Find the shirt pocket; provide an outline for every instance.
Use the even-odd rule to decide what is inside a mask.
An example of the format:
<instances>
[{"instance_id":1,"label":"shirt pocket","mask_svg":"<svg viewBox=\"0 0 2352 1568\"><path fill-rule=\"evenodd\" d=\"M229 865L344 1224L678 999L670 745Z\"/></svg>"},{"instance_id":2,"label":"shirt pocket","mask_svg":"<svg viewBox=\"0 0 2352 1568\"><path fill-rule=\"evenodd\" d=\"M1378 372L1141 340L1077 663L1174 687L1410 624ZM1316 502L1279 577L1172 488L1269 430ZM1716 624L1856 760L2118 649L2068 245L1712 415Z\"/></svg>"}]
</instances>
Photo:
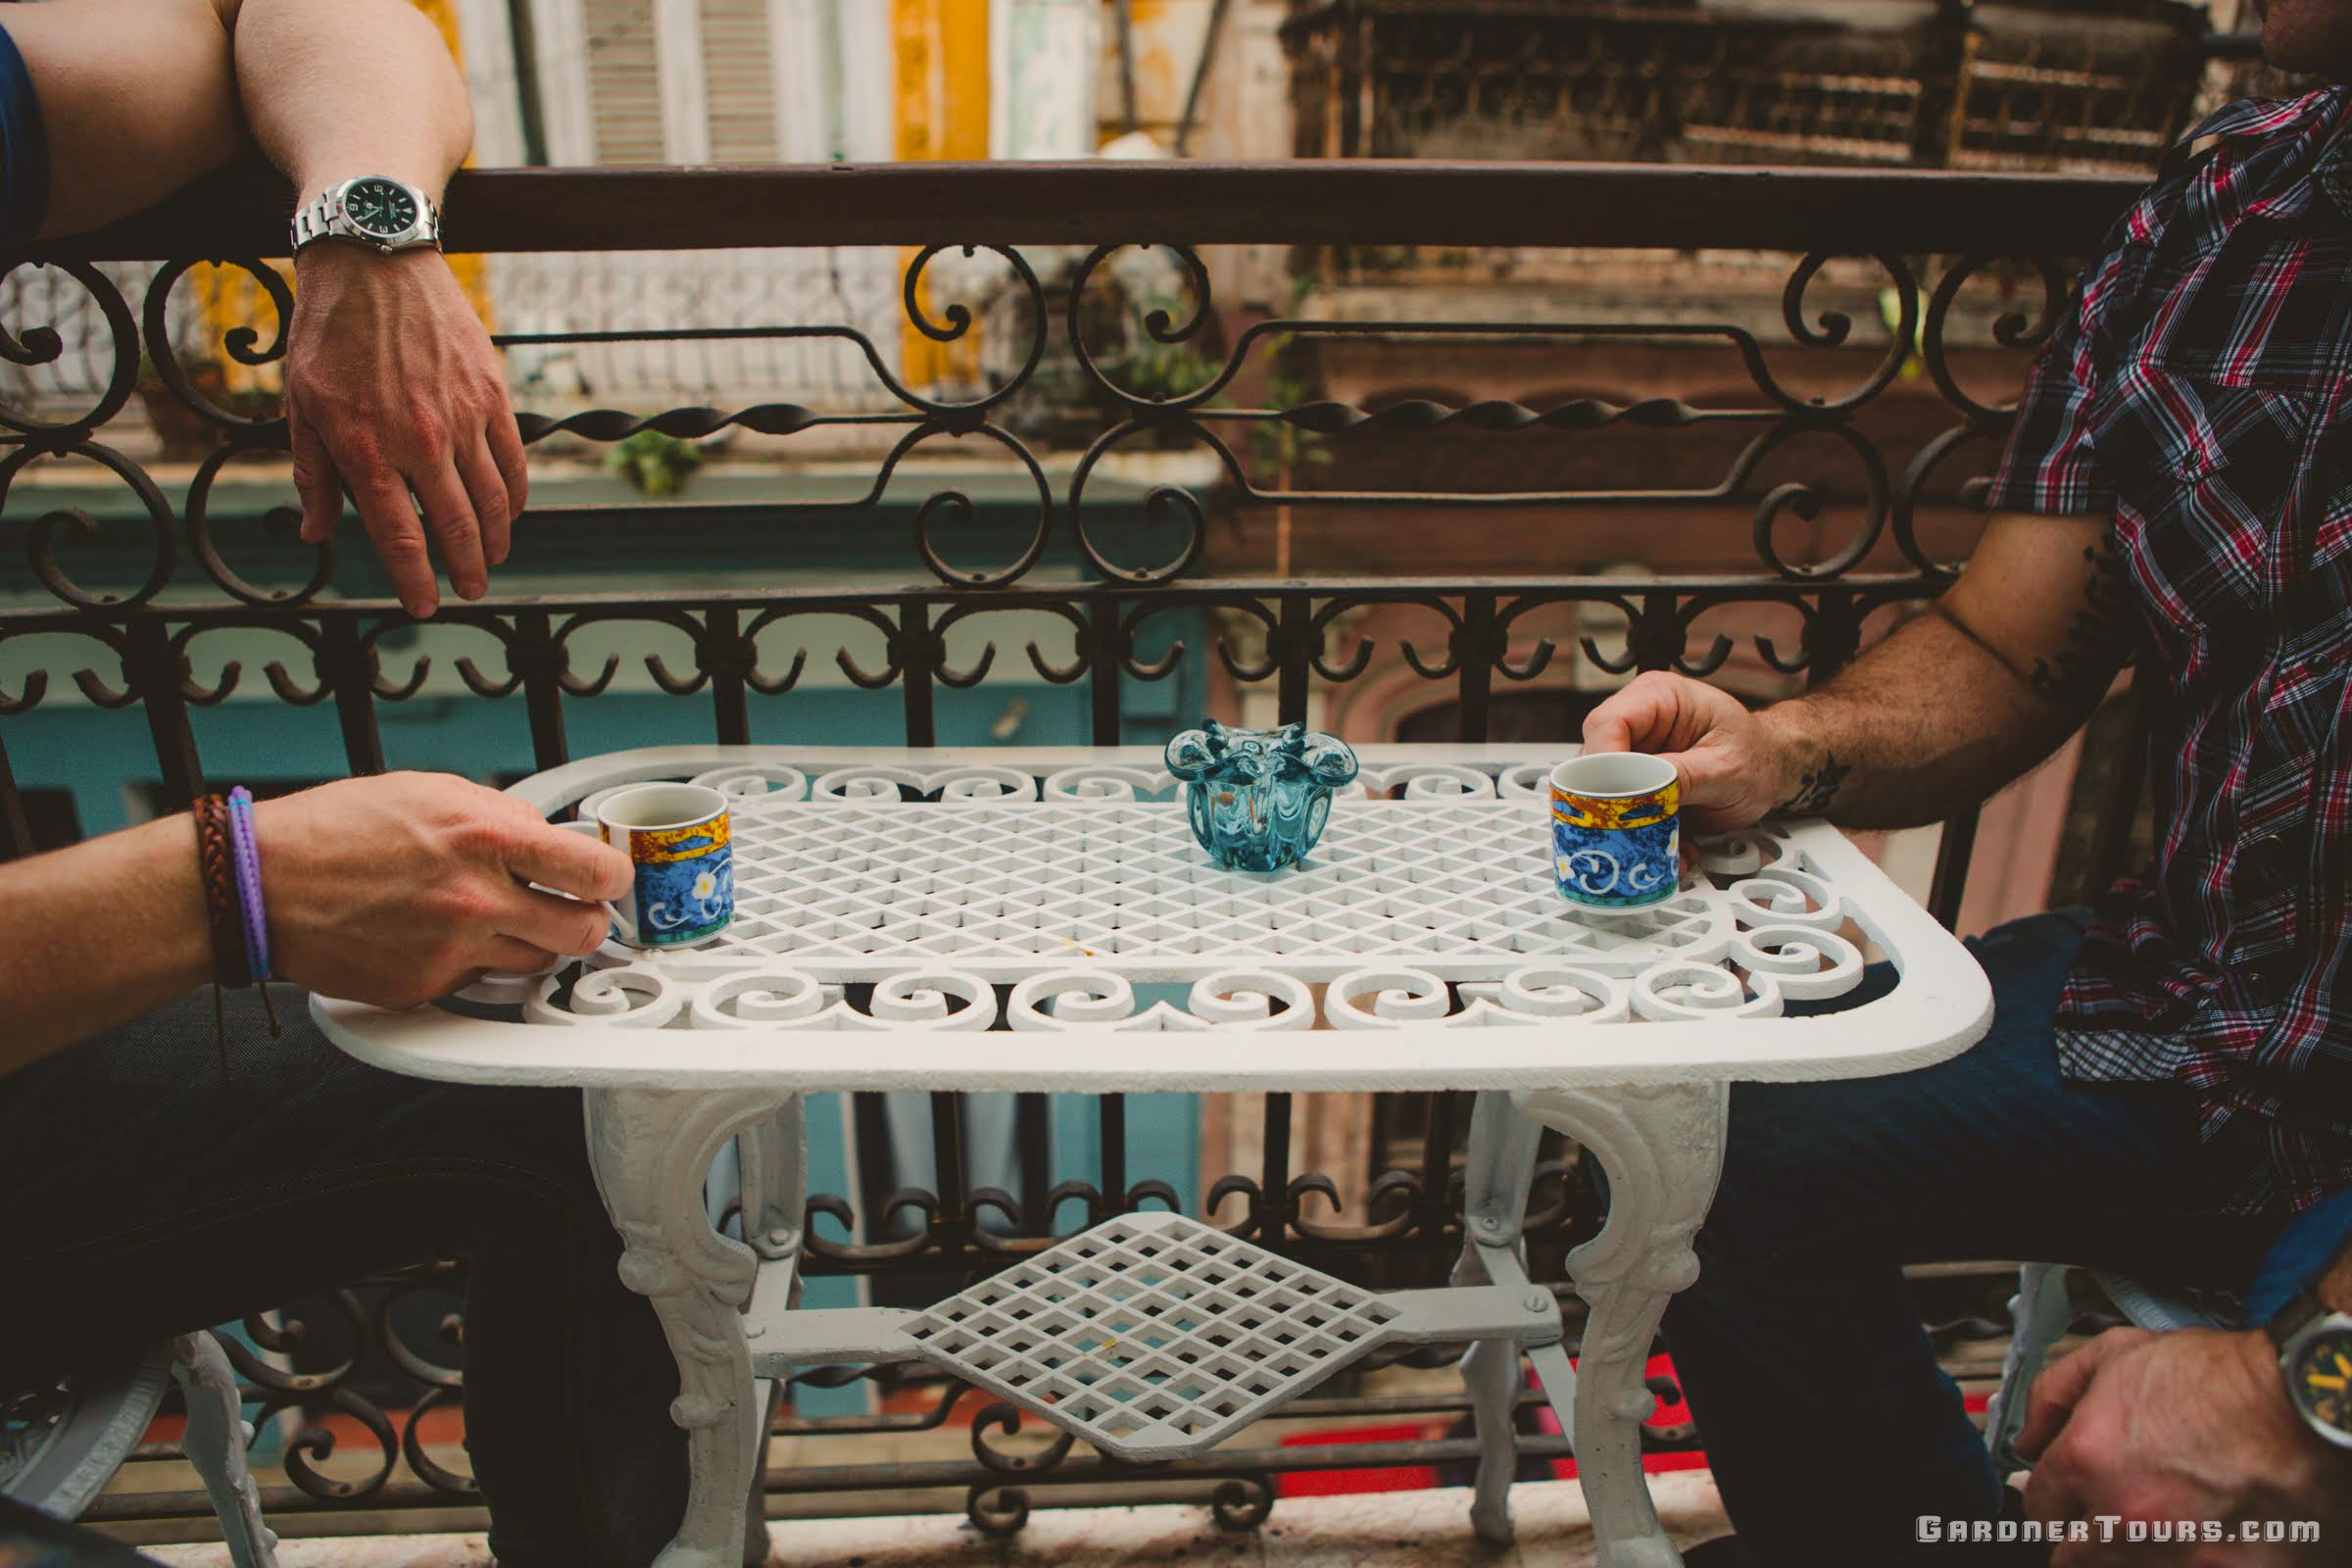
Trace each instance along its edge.
<instances>
[{"instance_id":1,"label":"shirt pocket","mask_svg":"<svg viewBox=\"0 0 2352 1568\"><path fill-rule=\"evenodd\" d=\"M2283 230L2271 222L2241 222L2216 250L2210 243L2193 243L2141 274L2136 337L2113 339L2130 355L2160 362L2171 370L2209 384L2278 391L2323 399L2340 399L2352 367L2346 336L2352 332L2352 303L2343 286L2352 276L2352 227L2324 221Z\"/></svg>"},{"instance_id":2,"label":"shirt pocket","mask_svg":"<svg viewBox=\"0 0 2352 1568\"><path fill-rule=\"evenodd\" d=\"M2267 622L2291 578L2308 568L2312 529L2321 507L2309 495L2320 402L2318 395L2212 381L2154 360L2128 362L2109 381L2092 416L2094 445L2118 494L2118 535L2156 611L2188 623L2180 629L2193 633L2257 619Z\"/></svg>"}]
</instances>

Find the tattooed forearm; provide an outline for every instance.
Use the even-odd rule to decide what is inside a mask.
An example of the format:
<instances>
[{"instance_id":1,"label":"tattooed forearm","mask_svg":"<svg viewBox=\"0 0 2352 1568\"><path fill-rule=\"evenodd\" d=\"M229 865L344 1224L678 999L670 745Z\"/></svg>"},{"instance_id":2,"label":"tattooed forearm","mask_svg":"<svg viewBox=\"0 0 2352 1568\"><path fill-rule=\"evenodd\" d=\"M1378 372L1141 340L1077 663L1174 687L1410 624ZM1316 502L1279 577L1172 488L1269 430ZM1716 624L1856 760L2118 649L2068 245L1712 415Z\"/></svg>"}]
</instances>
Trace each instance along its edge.
<instances>
[{"instance_id":1,"label":"tattooed forearm","mask_svg":"<svg viewBox=\"0 0 2352 1568\"><path fill-rule=\"evenodd\" d=\"M1821 815L1830 810L1841 786L1851 771L1850 764L1840 763L1834 754L1825 752L1817 766L1800 774L1797 788L1790 797L1775 808L1776 814Z\"/></svg>"},{"instance_id":2,"label":"tattooed forearm","mask_svg":"<svg viewBox=\"0 0 2352 1568\"><path fill-rule=\"evenodd\" d=\"M2082 601L2070 617L2062 648L2050 656L2036 659L2031 671L2025 674L2026 685L2037 695L2070 711L2087 710L2104 696L2117 671L2130 653L2132 634L2130 619L2132 598L2121 560L2109 539L2084 548L2082 557L2091 569L2084 585Z\"/></svg>"},{"instance_id":3,"label":"tattooed forearm","mask_svg":"<svg viewBox=\"0 0 2352 1568\"><path fill-rule=\"evenodd\" d=\"M1850 828L1894 828L1940 820L1979 803L2047 755L2080 723L2091 705L2068 708L2043 688L2051 680L2075 679L2078 690L2096 693L2134 644L2140 621L2136 585L2115 555L2112 522L2104 516L2043 517L2002 514L1990 518L1970 567L1930 609L1867 650L1832 679L1760 714L1766 766L1753 784L1785 813L1819 815ZM2041 685L2032 679L2037 658L2050 664Z\"/></svg>"}]
</instances>

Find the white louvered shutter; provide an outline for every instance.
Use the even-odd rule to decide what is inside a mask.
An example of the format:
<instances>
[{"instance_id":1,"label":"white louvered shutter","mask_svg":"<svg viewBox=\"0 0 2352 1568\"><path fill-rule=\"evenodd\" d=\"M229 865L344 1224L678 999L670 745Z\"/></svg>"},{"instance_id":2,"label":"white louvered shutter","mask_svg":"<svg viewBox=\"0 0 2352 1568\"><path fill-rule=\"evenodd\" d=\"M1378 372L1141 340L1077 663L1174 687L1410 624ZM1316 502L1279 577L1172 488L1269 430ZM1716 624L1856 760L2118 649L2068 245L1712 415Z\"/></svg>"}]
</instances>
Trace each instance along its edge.
<instances>
[{"instance_id":1,"label":"white louvered shutter","mask_svg":"<svg viewBox=\"0 0 2352 1568\"><path fill-rule=\"evenodd\" d=\"M665 162L661 88L652 0L582 0L589 107L596 162L605 165L658 165Z\"/></svg>"}]
</instances>

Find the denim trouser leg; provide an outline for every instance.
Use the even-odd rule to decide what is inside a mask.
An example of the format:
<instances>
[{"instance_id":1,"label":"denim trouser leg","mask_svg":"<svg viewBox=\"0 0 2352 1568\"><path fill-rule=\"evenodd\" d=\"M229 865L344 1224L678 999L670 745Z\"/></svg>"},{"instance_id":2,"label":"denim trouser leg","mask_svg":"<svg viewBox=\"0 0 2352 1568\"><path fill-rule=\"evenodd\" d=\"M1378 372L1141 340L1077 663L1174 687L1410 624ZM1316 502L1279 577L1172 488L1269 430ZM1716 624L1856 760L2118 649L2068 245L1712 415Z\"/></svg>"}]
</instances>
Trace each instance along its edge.
<instances>
[{"instance_id":1,"label":"denim trouser leg","mask_svg":"<svg viewBox=\"0 0 2352 1568\"><path fill-rule=\"evenodd\" d=\"M2352 1187L2334 1192L2288 1222L2273 1246L2248 1292L2243 1310L2243 1325L2249 1327L2265 1325L2307 1285L2319 1279L2352 1233Z\"/></svg>"},{"instance_id":2,"label":"denim trouser leg","mask_svg":"<svg viewBox=\"0 0 2352 1568\"><path fill-rule=\"evenodd\" d=\"M1955 1387L1940 1372L1899 1269L1906 1263L1990 1258L2054 1260L2117 1268L2158 1278L2244 1281L2279 1225L2223 1211L2252 1159L2233 1140L2200 1143L2193 1098L2170 1086L2085 1086L2061 1079L2054 1051L2053 1010L2082 930L2080 916L2057 912L2009 924L1971 944L1990 977L1997 1010L1989 1036L1955 1060L1901 1075L1844 1082L1734 1086L1722 1186L1696 1243L1702 1273L1667 1309L1667 1338L1730 1515L1751 1556L1766 1568L1901 1562L1919 1517L1995 1518L1998 1483Z\"/></svg>"},{"instance_id":3,"label":"denim trouser leg","mask_svg":"<svg viewBox=\"0 0 2352 1568\"><path fill-rule=\"evenodd\" d=\"M465 1355L468 1451L493 1516L492 1548L508 1568L639 1568L673 1533L686 1496L685 1438L668 1415L676 1369L649 1303L618 1282L619 1246L589 1174L577 1091L478 1089L407 1079L359 1064L319 1036L299 994L279 994L286 1038L270 1041L251 997L231 998L230 1082L222 1082L209 994L200 993L0 1081L0 1381L121 1355L167 1335L269 1309L384 1269L458 1255L471 1260Z\"/></svg>"}]
</instances>

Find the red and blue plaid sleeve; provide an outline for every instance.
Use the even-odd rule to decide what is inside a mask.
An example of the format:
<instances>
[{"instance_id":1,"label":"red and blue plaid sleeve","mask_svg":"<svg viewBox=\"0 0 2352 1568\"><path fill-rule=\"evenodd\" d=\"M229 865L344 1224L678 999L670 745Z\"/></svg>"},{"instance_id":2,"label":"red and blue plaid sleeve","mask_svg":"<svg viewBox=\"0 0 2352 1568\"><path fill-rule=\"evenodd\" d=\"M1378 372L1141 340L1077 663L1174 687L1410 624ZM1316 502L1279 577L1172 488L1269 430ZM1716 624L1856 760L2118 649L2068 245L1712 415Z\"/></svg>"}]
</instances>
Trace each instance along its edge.
<instances>
[{"instance_id":1,"label":"red and blue plaid sleeve","mask_svg":"<svg viewBox=\"0 0 2352 1568\"><path fill-rule=\"evenodd\" d=\"M2111 292L2118 255L2112 249L2085 269L2076 293L2027 375L2003 459L1984 496L1985 510L2060 515L2109 512L2116 500L2113 480L2095 449L2087 417L2100 378L2091 347L2098 333L2096 315Z\"/></svg>"}]
</instances>

